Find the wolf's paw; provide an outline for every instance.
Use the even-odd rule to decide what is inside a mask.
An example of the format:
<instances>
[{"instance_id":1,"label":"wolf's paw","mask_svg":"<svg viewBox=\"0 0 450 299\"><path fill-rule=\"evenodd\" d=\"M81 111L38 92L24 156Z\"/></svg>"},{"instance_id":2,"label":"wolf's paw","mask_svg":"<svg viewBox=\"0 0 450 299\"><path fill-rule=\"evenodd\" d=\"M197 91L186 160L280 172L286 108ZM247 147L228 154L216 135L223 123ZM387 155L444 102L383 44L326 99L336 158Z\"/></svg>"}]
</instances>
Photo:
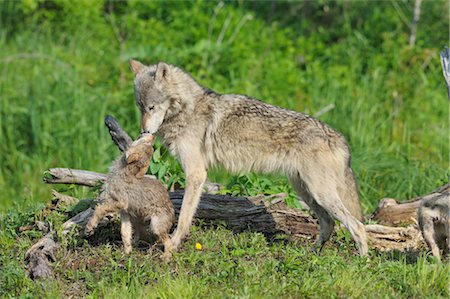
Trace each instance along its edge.
<instances>
[{"instance_id":1,"label":"wolf's paw","mask_svg":"<svg viewBox=\"0 0 450 299\"><path fill-rule=\"evenodd\" d=\"M131 244L124 244L123 248L124 254L130 254L132 252L132 248Z\"/></svg>"},{"instance_id":2,"label":"wolf's paw","mask_svg":"<svg viewBox=\"0 0 450 299\"><path fill-rule=\"evenodd\" d=\"M179 246L181 242L181 240L179 238L173 237L171 239L171 250L173 251L177 251Z\"/></svg>"}]
</instances>

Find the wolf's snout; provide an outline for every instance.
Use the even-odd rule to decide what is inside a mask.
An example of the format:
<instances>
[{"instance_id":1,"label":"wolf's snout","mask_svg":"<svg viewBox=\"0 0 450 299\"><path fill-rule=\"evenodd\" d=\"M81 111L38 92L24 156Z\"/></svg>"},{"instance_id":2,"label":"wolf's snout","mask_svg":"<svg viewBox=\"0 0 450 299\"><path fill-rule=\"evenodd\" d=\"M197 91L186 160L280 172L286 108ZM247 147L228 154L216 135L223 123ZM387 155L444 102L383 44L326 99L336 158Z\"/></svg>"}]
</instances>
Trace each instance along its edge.
<instances>
[{"instance_id":1,"label":"wolf's snout","mask_svg":"<svg viewBox=\"0 0 450 299\"><path fill-rule=\"evenodd\" d=\"M156 133L163 122L167 108L163 107L156 107L150 112L152 113L146 112L142 113L141 126L141 132L150 133L150 134L154 134Z\"/></svg>"}]
</instances>

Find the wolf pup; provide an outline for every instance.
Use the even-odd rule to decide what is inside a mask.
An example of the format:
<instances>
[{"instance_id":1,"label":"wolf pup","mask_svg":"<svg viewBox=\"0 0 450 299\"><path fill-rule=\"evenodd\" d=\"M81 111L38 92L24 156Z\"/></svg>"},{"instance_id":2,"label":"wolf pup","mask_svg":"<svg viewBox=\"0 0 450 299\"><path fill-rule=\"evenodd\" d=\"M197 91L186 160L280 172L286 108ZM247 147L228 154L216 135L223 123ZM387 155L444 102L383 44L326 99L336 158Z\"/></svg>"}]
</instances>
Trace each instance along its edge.
<instances>
[{"instance_id":1,"label":"wolf pup","mask_svg":"<svg viewBox=\"0 0 450 299\"><path fill-rule=\"evenodd\" d=\"M419 226L426 242L432 251L432 253L439 261L441 258L440 253L440 249L442 249L445 255L450 253L450 191L428 200L423 200L419 208L418 215Z\"/></svg>"},{"instance_id":2,"label":"wolf pup","mask_svg":"<svg viewBox=\"0 0 450 299\"><path fill-rule=\"evenodd\" d=\"M160 137L172 154L179 159L186 175L187 184L177 228L172 238L174 249L178 246L189 230L201 193L203 184L207 176L207 168L220 164L233 173L254 171L266 173L280 171L286 174L300 197L308 204L318 217L320 226L320 234L313 250L320 250L332 233L336 219L342 222L349 230L358 247L361 255L366 255L368 251L367 239L355 181L350 162L350 150L344 137L330 127L308 115L299 113L261 102L243 95L221 95L199 85L193 78L178 67L161 62L148 66L132 59L129 64L135 76L134 89L137 104L142 114L141 128L142 132L156 134Z\"/></svg>"},{"instance_id":3,"label":"wolf pup","mask_svg":"<svg viewBox=\"0 0 450 299\"><path fill-rule=\"evenodd\" d=\"M132 228L134 228L134 240L138 240L151 232L164 244L164 252L163 259L167 260L171 257L172 245L169 235L169 231L174 221L174 209L166 189L158 180L145 177L153 151L152 144L154 136L146 134L131 144L129 149L114 162L106 179L103 191L100 195L101 203L96 207L92 217L85 227L85 232L87 236L91 235L101 219L107 214L120 212L121 220L121 235L125 253L130 253L132 249L131 243L132 239Z\"/></svg>"}]
</instances>

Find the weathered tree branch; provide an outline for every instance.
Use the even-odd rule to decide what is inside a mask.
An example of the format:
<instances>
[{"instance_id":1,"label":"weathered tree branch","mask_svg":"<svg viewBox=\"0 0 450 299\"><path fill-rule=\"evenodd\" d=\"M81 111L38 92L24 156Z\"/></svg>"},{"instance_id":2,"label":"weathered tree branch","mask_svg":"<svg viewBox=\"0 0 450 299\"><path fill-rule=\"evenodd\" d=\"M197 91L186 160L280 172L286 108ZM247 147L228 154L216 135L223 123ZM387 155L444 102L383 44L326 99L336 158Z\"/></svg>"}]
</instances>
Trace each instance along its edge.
<instances>
[{"instance_id":1,"label":"weathered tree branch","mask_svg":"<svg viewBox=\"0 0 450 299\"><path fill-rule=\"evenodd\" d=\"M82 170L67 168L50 168L44 173L43 182L50 184L72 184L85 186L92 187L96 187L102 184L106 179L106 174L90 171ZM149 175L145 176L150 178L155 179L155 176Z\"/></svg>"},{"instance_id":2,"label":"weathered tree branch","mask_svg":"<svg viewBox=\"0 0 450 299\"><path fill-rule=\"evenodd\" d=\"M377 221L382 224L392 225L405 224L414 224L417 218L417 211L422 200L427 200L450 190L450 184L447 184L426 195L418 197L410 201L406 201L398 202L397 200L390 198L386 198L381 200L377 209L369 218L371 220ZM51 175L52 178L44 177L44 182L51 184L76 184L86 186L97 186L106 180L106 175L101 173L82 170L63 168L51 168L46 173ZM156 177L148 175L149 177L154 179Z\"/></svg>"},{"instance_id":3,"label":"weathered tree branch","mask_svg":"<svg viewBox=\"0 0 450 299\"><path fill-rule=\"evenodd\" d=\"M119 148L122 152L126 151L133 141L131 137L123 130L117 121L113 116L109 115L108 114L105 118L105 124L108 128L110 134L113 141Z\"/></svg>"},{"instance_id":4,"label":"weathered tree branch","mask_svg":"<svg viewBox=\"0 0 450 299\"><path fill-rule=\"evenodd\" d=\"M25 260L30 278L35 279L47 278L53 275L51 263L55 261L55 252L59 245L55 242L54 231L46 235L42 238L36 243L26 252L25 256Z\"/></svg>"},{"instance_id":5,"label":"weathered tree branch","mask_svg":"<svg viewBox=\"0 0 450 299\"><path fill-rule=\"evenodd\" d=\"M93 187L97 186L101 183L106 179L106 174L91 171L81 170L66 168L51 168L44 173L43 182L50 184L75 184L84 186Z\"/></svg>"},{"instance_id":6,"label":"weathered tree branch","mask_svg":"<svg viewBox=\"0 0 450 299\"><path fill-rule=\"evenodd\" d=\"M29 276L33 279L44 279L53 275L51 263L55 261L55 253L59 246L55 230L48 233L36 243L26 252L25 257ZM87 209L79 213L62 224L63 231L62 232L62 236L64 236L74 229L78 228L80 233L83 235L85 226L94 213L94 208L88 207ZM111 218L106 217L97 225L100 227L104 226L109 222Z\"/></svg>"}]
</instances>

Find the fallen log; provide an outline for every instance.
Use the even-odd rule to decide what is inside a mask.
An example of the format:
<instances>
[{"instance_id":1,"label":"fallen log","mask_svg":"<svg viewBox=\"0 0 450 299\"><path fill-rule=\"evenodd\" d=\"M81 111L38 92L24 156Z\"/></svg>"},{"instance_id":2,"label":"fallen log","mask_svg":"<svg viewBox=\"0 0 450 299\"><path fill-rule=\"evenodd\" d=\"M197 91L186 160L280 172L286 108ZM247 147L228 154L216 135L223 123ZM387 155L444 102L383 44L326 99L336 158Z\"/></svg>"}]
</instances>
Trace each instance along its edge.
<instances>
[{"instance_id":1,"label":"fallen log","mask_svg":"<svg viewBox=\"0 0 450 299\"><path fill-rule=\"evenodd\" d=\"M427 194L416 198L409 201L403 201L399 202L398 200L390 198L385 198L380 201L378 207L375 211L369 218L371 220L376 221L382 224L392 225L409 224L413 224L417 222L417 212L420 205L422 201L426 201L441 195L441 194L450 192L450 184L448 183Z\"/></svg>"}]
</instances>

